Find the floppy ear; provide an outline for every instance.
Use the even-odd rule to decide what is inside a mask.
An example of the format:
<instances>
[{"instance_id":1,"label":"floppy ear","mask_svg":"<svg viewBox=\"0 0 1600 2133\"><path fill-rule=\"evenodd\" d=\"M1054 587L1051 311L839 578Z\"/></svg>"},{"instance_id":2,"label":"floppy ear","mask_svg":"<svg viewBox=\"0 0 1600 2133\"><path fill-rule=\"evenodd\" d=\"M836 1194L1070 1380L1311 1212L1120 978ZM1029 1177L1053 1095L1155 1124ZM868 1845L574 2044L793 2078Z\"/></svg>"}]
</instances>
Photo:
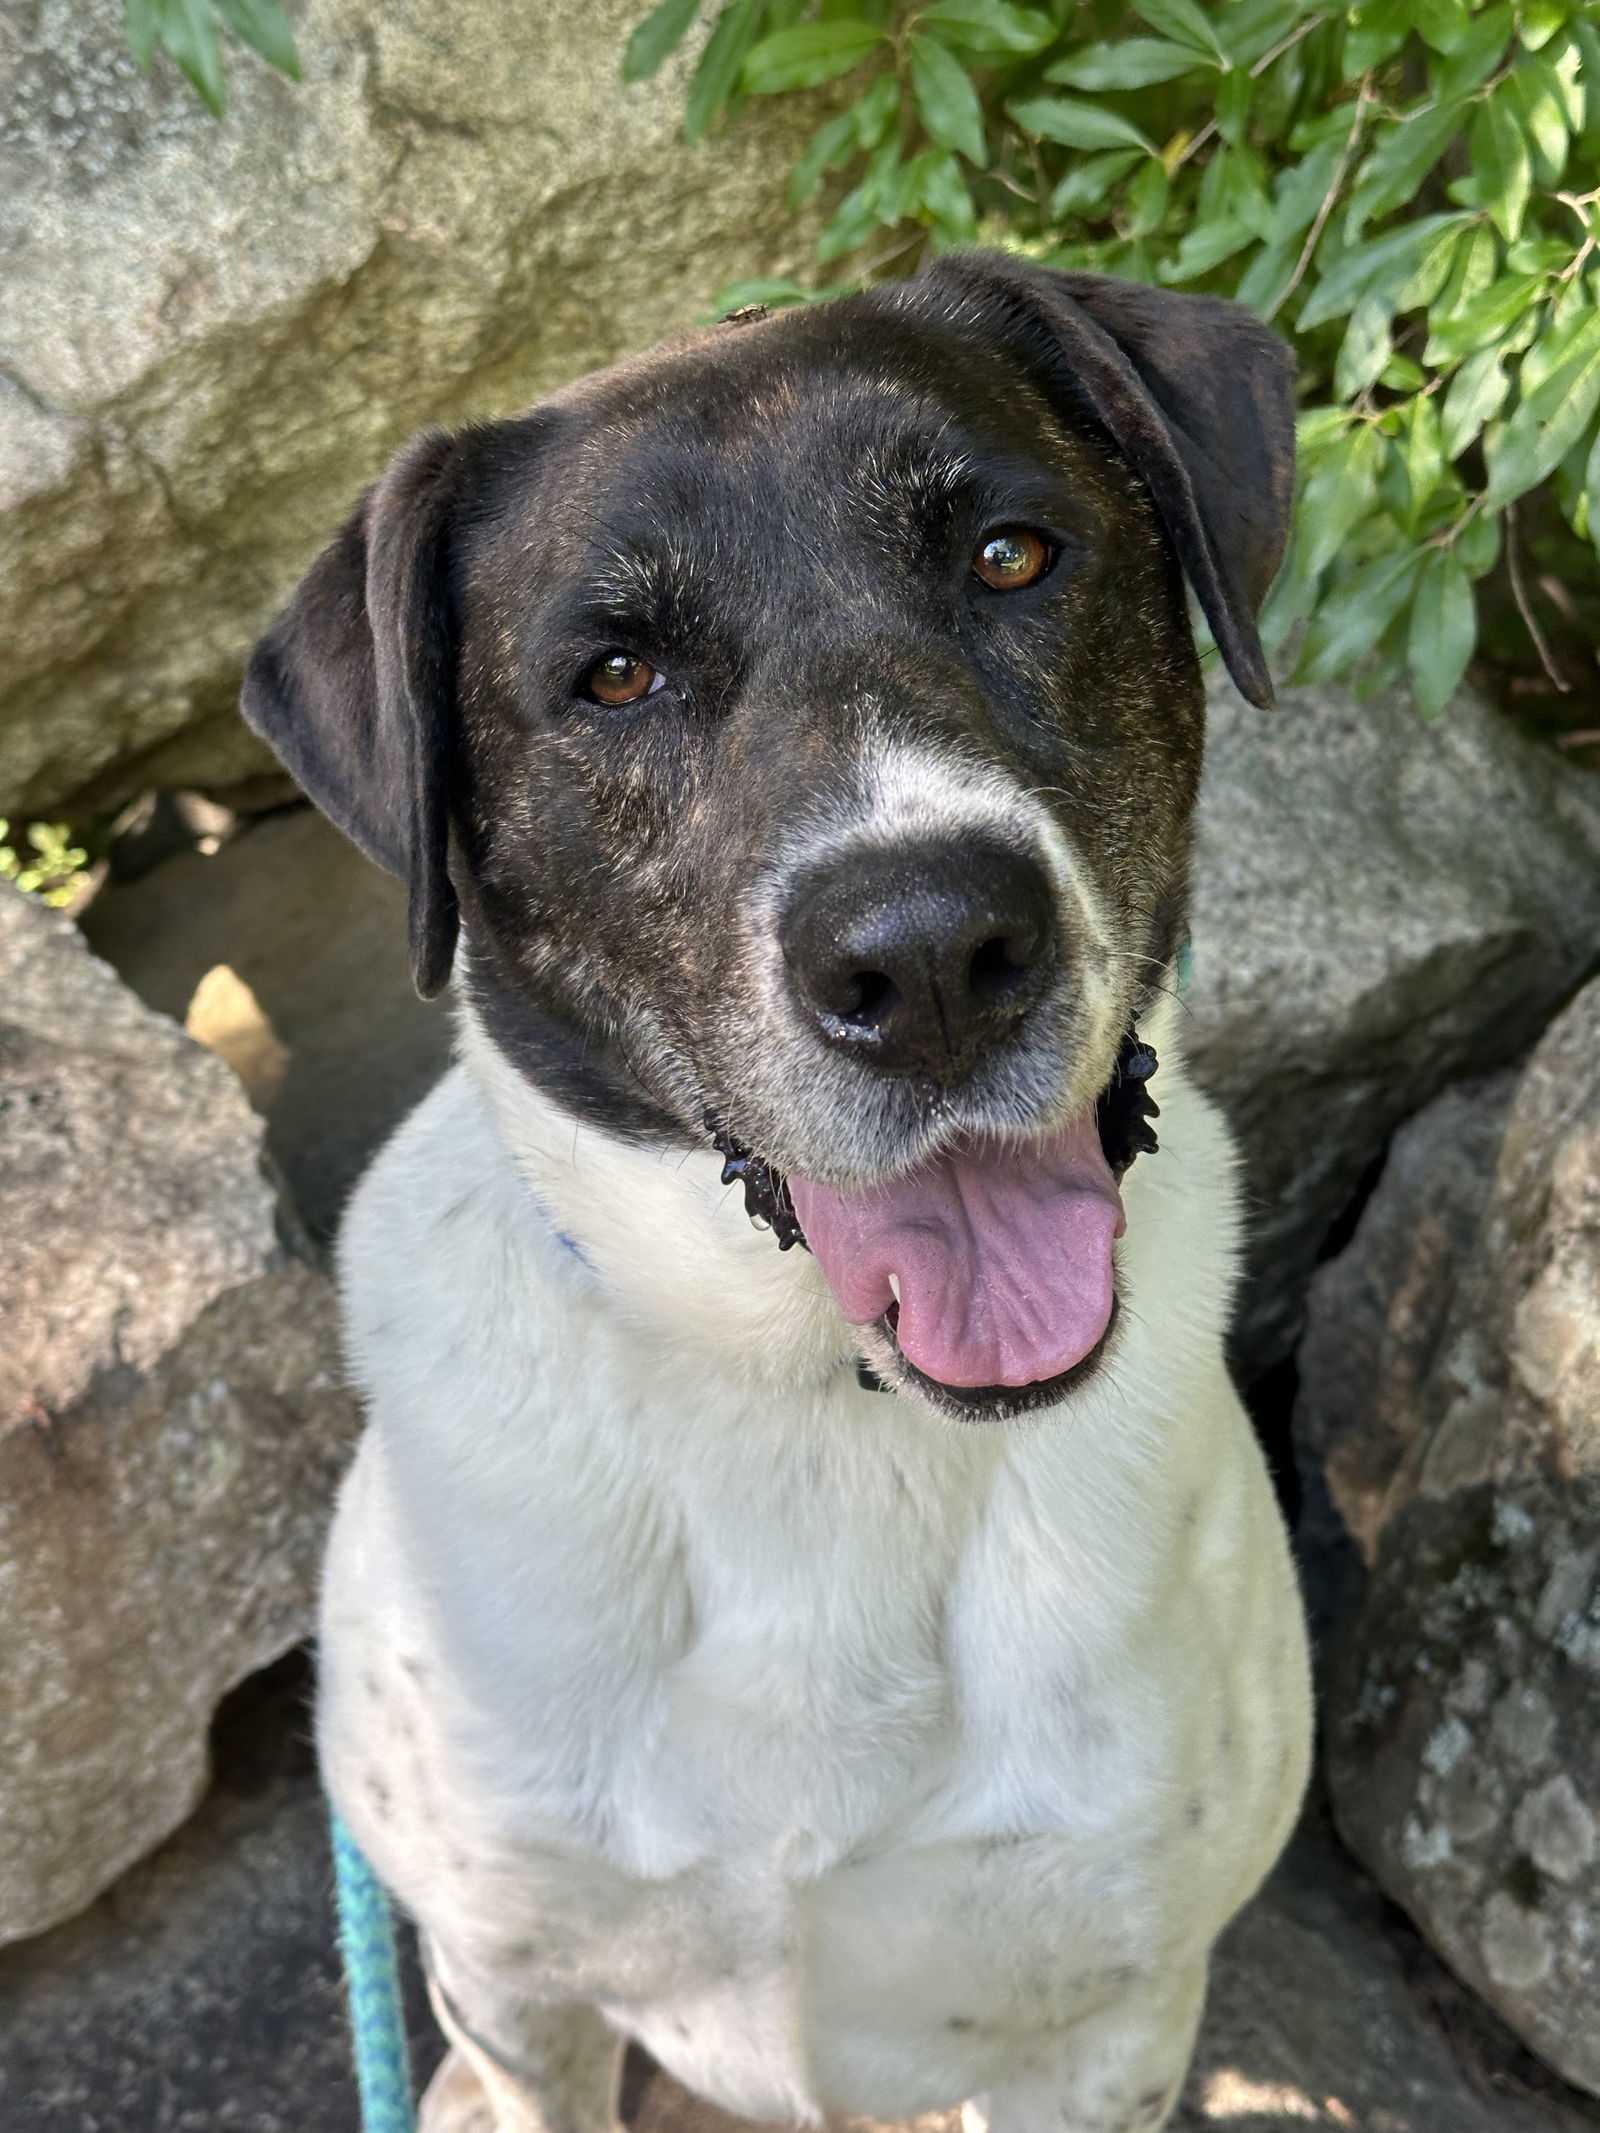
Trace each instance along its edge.
<instances>
[{"instance_id":1,"label":"floppy ear","mask_svg":"<svg viewBox=\"0 0 1600 2133\"><path fill-rule=\"evenodd\" d=\"M450 577L449 535L469 440L432 432L402 451L306 576L253 655L243 684L242 712L313 800L367 855L408 883L409 941L413 980L423 998L437 994L449 977L459 925L458 903L448 872L457 617Z\"/></svg>"},{"instance_id":2,"label":"floppy ear","mask_svg":"<svg viewBox=\"0 0 1600 2133\"><path fill-rule=\"evenodd\" d=\"M1254 619L1278 569L1289 532L1294 472L1294 363L1288 347L1239 304L1207 296L1185 295L1103 276L1049 270L1008 254L951 254L932 263L910 288L928 287L963 299L962 311L993 323L996 311L1037 345L1043 340L1068 390L1095 416L1145 483L1235 682L1250 702L1271 704L1272 683Z\"/></svg>"}]
</instances>

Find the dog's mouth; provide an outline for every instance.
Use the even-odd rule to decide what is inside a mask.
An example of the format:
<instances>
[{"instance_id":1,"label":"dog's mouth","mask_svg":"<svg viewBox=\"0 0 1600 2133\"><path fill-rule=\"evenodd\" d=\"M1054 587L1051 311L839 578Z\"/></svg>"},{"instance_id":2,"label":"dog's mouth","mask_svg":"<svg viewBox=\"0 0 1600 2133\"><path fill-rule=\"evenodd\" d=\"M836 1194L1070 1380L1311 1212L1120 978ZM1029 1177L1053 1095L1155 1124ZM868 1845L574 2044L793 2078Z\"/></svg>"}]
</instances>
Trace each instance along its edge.
<instances>
[{"instance_id":1,"label":"dog's mouth","mask_svg":"<svg viewBox=\"0 0 1600 2133\"><path fill-rule=\"evenodd\" d=\"M803 1242L812 1251L847 1321L863 1331L868 1363L878 1379L915 1388L951 1412L989 1418L1049 1403L1089 1376L1107 1350L1116 1310L1114 1244L1125 1228L1119 1181L1134 1156L1157 1147L1148 1121L1157 1113L1145 1087L1156 1066L1155 1054L1129 1031L1109 1085L1097 1101L1044 1141L975 1141L941 1153L898 1177L846 1191L795 1175L785 1179L720 1133L726 1181L743 1183L748 1211L771 1226L782 1249Z\"/></svg>"}]
</instances>

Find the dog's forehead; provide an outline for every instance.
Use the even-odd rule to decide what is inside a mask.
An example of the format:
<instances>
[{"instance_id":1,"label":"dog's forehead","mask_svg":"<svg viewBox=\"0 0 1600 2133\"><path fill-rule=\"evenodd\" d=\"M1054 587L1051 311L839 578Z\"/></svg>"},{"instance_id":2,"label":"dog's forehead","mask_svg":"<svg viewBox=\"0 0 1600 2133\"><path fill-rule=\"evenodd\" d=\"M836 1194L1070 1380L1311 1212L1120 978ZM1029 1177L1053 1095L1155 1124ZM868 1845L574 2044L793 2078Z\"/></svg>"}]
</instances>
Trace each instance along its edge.
<instances>
[{"instance_id":1,"label":"dog's forehead","mask_svg":"<svg viewBox=\"0 0 1600 2133\"><path fill-rule=\"evenodd\" d=\"M808 510L848 522L855 506L898 494L910 505L943 497L984 467L1033 461L1060 464L1076 436L1019 363L956 334L910 330L840 305L833 316L800 313L677 339L633 362L586 378L548 404L556 418L540 488L545 511L553 498L571 534L607 538L670 514L685 532L698 520L728 529L731 511Z\"/></svg>"}]
</instances>

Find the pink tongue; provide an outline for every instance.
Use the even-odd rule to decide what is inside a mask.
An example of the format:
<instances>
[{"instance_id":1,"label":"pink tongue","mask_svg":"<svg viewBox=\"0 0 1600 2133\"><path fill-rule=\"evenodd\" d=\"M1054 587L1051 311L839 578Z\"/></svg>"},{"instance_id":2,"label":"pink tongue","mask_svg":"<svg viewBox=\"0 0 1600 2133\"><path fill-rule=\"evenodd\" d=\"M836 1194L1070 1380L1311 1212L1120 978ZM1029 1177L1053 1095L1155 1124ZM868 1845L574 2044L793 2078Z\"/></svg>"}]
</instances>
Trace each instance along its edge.
<instances>
[{"instance_id":1,"label":"pink tongue","mask_svg":"<svg viewBox=\"0 0 1600 2133\"><path fill-rule=\"evenodd\" d=\"M897 1337L902 1353L924 1375L950 1386L1022 1385L1049 1379L1072 1367L1093 1349L1109 1323L1113 1299L1112 1244L1125 1227L1119 1194L1100 1145L1093 1106L1050 1142L1020 1146L989 1142L923 1165L904 1177L857 1192L843 1192L793 1176L788 1181L800 1224L841 1308L852 1325L868 1325L895 1300L889 1277L899 1280Z\"/></svg>"}]
</instances>

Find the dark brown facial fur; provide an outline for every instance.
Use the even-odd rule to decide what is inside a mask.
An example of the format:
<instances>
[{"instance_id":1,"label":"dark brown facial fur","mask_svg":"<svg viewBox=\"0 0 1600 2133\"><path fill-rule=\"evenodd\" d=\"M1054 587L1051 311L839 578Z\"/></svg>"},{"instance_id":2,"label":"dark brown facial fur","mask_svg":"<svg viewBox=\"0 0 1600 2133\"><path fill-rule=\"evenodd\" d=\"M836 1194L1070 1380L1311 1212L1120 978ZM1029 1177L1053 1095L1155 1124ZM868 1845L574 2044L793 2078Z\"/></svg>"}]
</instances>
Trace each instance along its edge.
<instances>
[{"instance_id":1,"label":"dark brown facial fur","mask_svg":"<svg viewBox=\"0 0 1600 2133\"><path fill-rule=\"evenodd\" d=\"M418 982L442 983L461 923L466 987L493 1038L558 1102L610 1131L704 1144L707 1116L779 1167L848 1183L910 1162L954 1133L1040 1133L1107 1083L1121 1039L1182 940L1189 819L1200 770L1204 698L1184 601L1186 574L1242 687L1266 692L1251 615L1274 570L1286 527L1291 437L1287 363L1277 343L1234 307L972 257L863 297L692 336L575 387L524 419L414 446L379 484L256 654L245 711L342 827L411 882ZM975 861L958 921L974 940L972 986L1009 984L1026 962L1024 1003L977 1026L942 978L891 1027L869 996L830 1019L794 967L794 902L822 881L848 903L855 877L899 853L917 892L871 889L901 993L915 990L938 863L999 839L1047 878L1055 927L1013 958L1009 920ZM1042 540L1047 567L1015 589L986 582L972 562L998 531ZM622 677L624 701L597 701L595 674Z\"/></svg>"}]
</instances>

